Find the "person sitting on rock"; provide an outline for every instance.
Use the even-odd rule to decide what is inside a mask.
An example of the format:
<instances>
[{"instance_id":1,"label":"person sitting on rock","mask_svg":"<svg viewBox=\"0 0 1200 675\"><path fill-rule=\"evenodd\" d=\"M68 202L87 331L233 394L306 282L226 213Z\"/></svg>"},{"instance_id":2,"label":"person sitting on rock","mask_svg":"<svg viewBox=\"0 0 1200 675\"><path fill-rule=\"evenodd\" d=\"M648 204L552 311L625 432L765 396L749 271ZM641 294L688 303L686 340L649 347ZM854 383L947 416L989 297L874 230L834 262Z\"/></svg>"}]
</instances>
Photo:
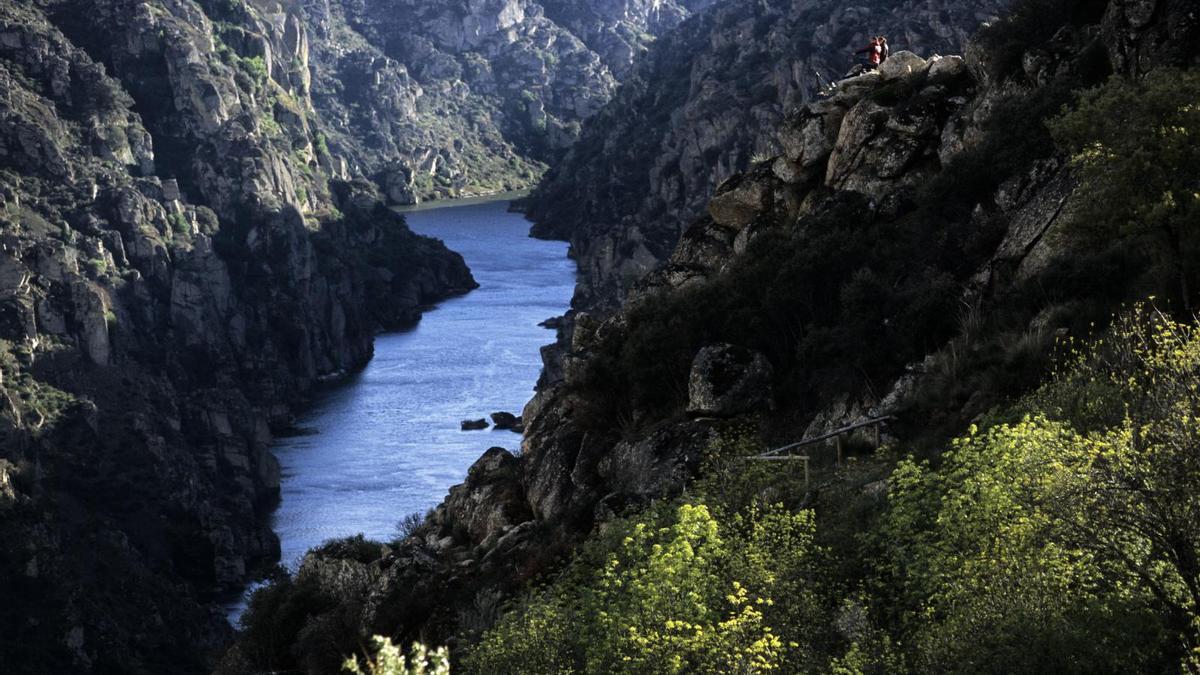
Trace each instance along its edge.
<instances>
[{"instance_id":1,"label":"person sitting on rock","mask_svg":"<svg viewBox=\"0 0 1200 675\"><path fill-rule=\"evenodd\" d=\"M867 46L854 52L855 55L862 54L867 54L867 64L860 63L855 65L846 77L853 77L878 68L883 59L885 43L880 36L874 36Z\"/></svg>"},{"instance_id":2,"label":"person sitting on rock","mask_svg":"<svg viewBox=\"0 0 1200 675\"><path fill-rule=\"evenodd\" d=\"M880 65L890 56L890 49L885 36L876 36L880 44Z\"/></svg>"}]
</instances>

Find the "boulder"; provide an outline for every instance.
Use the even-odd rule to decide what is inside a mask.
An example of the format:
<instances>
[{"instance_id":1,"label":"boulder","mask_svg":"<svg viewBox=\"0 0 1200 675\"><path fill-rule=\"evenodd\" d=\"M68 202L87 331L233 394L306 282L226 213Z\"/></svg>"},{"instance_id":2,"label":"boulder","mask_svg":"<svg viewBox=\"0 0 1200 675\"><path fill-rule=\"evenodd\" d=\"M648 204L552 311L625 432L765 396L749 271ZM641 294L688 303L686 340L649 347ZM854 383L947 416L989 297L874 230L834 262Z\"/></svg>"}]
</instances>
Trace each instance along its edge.
<instances>
[{"instance_id":1,"label":"boulder","mask_svg":"<svg viewBox=\"0 0 1200 675\"><path fill-rule=\"evenodd\" d=\"M847 110L842 104L831 101L818 101L800 109L788 117L779 133L779 140L785 151L785 158L805 168L810 168L818 165L825 161L834 148L840 127ZM794 182L786 175L780 175L780 171L776 170L776 174L786 182Z\"/></svg>"},{"instance_id":2,"label":"boulder","mask_svg":"<svg viewBox=\"0 0 1200 675\"><path fill-rule=\"evenodd\" d=\"M490 415L493 425L496 430L506 430L521 431L523 427L523 422L521 417L508 412L495 412Z\"/></svg>"},{"instance_id":3,"label":"boulder","mask_svg":"<svg viewBox=\"0 0 1200 675\"><path fill-rule=\"evenodd\" d=\"M689 396L688 413L695 416L711 416L726 417L762 409L773 408L771 380L773 371L770 363L763 354L746 348L727 344L718 344L702 348L694 358L689 379Z\"/></svg>"},{"instance_id":4,"label":"boulder","mask_svg":"<svg viewBox=\"0 0 1200 675\"><path fill-rule=\"evenodd\" d=\"M464 482L451 488L445 502L435 510L433 518L434 524L446 529L448 534L476 545L486 542L492 544L515 526L533 519L521 485L521 469L519 460L504 448L492 447L472 465Z\"/></svg>"},{"instance_id":5,"label":"boulder","mask_svg":"<svg viewBox=\"0 0 1200 675\"><path fill-rule=\"evenodd\" d=\"M463 420L461 423L461 430L465 431L486 429L490 426L486 419L481 418L474 420Z\"/></svg>"},{"instance_id":6,"label":"boulder","mask_svg":"<svg viewBox=\"0 0 1200 675\"><path fill-rule=\"evenodd\" d=\"M960 56L953 55L931 59L928 73L929 81L934 84L947 82L967 74L968 68L965 60Z\"/></svg>"},{"instance_id":7,"label":"boulder","mask_svg":"<svg viewBox=\"0 0 1200 675\"><path fill-rule=\"evenodd\" d=\"M895 79L922 71L929 67L926 60L909 51L902 50L890 55L878 68L880 75L885 79Z\"/></svg>"},{"instance_id":8,"label":"boulder","mask_svg":"<svg viewBox=\"0 0 1200 675\"><path fill-rule=\"evenodd\" d=\"M714 221L721 225L738 228L745 226L751 222L761 213L768 209L771 194L767 184L756 179L753 173L735 175L717 188L716 194L708 204L708 211Z\"/></svg>"}]
</instances>

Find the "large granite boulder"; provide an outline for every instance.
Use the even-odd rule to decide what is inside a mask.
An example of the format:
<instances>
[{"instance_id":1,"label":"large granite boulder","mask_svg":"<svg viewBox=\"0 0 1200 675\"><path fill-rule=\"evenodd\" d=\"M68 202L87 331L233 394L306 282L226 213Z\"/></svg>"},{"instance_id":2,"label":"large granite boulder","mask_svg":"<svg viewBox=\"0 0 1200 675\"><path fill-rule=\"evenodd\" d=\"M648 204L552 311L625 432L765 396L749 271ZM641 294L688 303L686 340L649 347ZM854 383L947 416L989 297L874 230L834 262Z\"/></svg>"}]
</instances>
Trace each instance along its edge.
<instances>
[{"instance_id":1,"label":"large granite boulder","mask_svg":"<svg viewBox=\"0 0 1200 675\"><path fill-rule=\"evenodd\" d=\"M909 51L899 51L889 56L879 67L880 74L886 79L895 79L923 71L929 66L926 60Z\"/></svg>"},{"instance_id":2,"label":"large granite boulder","mask_svg":"<svg viewBox=\"0 0 1200 675\"><path fill-rule=\"evenodd\" d=\"M689 379L689 394L688 413L697 416L730 416L773 407L771 380L773 373L772 366L763 354L746 348L727 344L718 344L701 349L694 359Z\"/></svg>"},{"instance_id":3,"label":"large granite boulder","mask_svg":"<svg viewBox=\"0 0 1200 675\"><path fill-rule=\"evenodd\" d=\"M450 530L443 533L476 545L483 544L485 548L515 526L532 519L533 515L525 498L521 483L521 466L517 458L504 448L493 447L473 464L464 483L451 488L446 500L436 511L433 518L435 524Z\"/></svg>"}]
</instances>

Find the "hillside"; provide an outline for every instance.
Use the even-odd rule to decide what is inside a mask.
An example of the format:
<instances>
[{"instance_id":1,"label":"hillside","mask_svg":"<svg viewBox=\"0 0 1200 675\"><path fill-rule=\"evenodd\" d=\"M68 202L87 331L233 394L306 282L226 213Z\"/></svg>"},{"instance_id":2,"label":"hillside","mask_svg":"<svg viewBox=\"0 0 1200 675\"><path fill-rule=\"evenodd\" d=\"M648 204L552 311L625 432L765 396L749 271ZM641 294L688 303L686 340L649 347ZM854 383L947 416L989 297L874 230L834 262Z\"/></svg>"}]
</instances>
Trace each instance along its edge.
<instances>
[{"instance_id":1,"label":"hillside","mask_svg":"<svg viewBox=\"0 0 1200 675\"><path fill-rule=\"evenodd\" d=\"M410 326L427 304L475 286L462 258L435 241L414 235L359 175L332 176L325 128L312 104L305 35L295 14L266 14L241 3L66 1L0 3L0 318L0 575L6 588L0 608L0 659L6 672L201 672L231 633L213 602L222 593L237 592L256 568L275 564L279 546L265 519L279 491L279 466L268 450L272 432L287 427L321 381L340 378L367 363L377 331Z\"/></svg>"},{"instance_id":2,"label":"hillside","mask_svg":"<svg viewBox=\"0 0 1200 675\"><path fill-rule=\"evenodd\" d=\"M0 572L8 588L0 615L0 662L31 672L195 672L206 670L231 634L215 603L278 560L278 543L267 522L279 488L279 466L268 450L272 434L288 428L322 382L338 380L368 362L376 333L411 326L430 303L476 286L461 258L436 241L416 236L388 206L525 188L576 139L580 123L605 104L642 51L708 1L547 2L516 0L456 3L401 0L38 0L0 3L0 207L0 532Z\"/></svg>"},{"instance_id":3,"label":"hillside","mask_svg":"<svg viewBox=\"0 0 1200 675\"><path fill-rule=\"evenodd\" d=\"M1007 2L997 0L840 3L831 1L733 0L695 18L652 47L609 104L585 127L579 143L555 166L525 204L536 235L569 240L583 276L574 305L581 310L613 310L633 283L667 258L687 225L702 213L717 184L747 167L754 156L772 156L781 150L776 131L785 114L810 101L824 84L841 76L854 64L853 53L877 33L887 33L893 50L910 50L923 55L961 52L965 40L986 19L994 17Z\"/></svg>"},{"instance_id":4,"label":"hillside","mask_svg":"<svg viewBox=\"0 0 1200 675\"><path fill-rule=\"evenodd\" d=\"M530 0L493 0L470 3L446 3L423 0L336 0L303 2L302 20L310 37L305 46L312 52L314 105L329 125L329 145L345 170L375 178L393 203L409 204L432 199L476 195L531 187L540 177L546 163L555 159L578 138L580 124L607 103L622 76L648 44L707 2L534 2Z\"/></svg>"},{"instance_id":5,"label":"hillside","mask_svg":"<svg viewBox=\"0 0 1200 675\"><path fill-rule=\"evenodd\" d=\"M1111 481L1158 482L1171 467L1193 467L1194 338L1161 312L1134 312L1112 329L1112 350L1087 346L1124 303L1157 295L1165 305L1184 305L1173 259L1154 246L1154 231L1085 234L1099 201L1064 145L1073 132L1063 106L1121 105L1150 111L1125 133L1173 127L1152 115L1198 123L1186 102L1195 84L1193 51L1200 28L1190 2L1079 1L1070 3L1022 2L1013 16L979 33L960 57L896 53L881 72L842 82L833 96L808 102L775 122L775 152L722 183L658 268L635 285L618 312L577 315L530 406L520 455L491 448L438 508L392 543L342 540L309 553L300 570L258 595L224 672L326 671L371 633L452 646L469 672L521 672L525 669L658 672L785 669L848 672L1167 670L1192 666L1196 537L1192 468L1169 475L1173 507L1157 513ZM750 468L744 456L884 416L882 430L848 437L844 447L814 449L812 482L786 470ZM1136 410L1171 466L1147 467L1118 411ZM1045 388L1038 389L1067 339L1078 349ZM1101 84L1113 93L1080 99L1078 92ZM1127 191L1138 181L1128 175L1108 178ZM1135 529L1151 521L1170 536ZM1101 444L1115 461L1093 461ZM1092 147L1085 124L1078 147ZM1150 382L1170 383L1159 398Z\"/></svg>"}]
</instances>

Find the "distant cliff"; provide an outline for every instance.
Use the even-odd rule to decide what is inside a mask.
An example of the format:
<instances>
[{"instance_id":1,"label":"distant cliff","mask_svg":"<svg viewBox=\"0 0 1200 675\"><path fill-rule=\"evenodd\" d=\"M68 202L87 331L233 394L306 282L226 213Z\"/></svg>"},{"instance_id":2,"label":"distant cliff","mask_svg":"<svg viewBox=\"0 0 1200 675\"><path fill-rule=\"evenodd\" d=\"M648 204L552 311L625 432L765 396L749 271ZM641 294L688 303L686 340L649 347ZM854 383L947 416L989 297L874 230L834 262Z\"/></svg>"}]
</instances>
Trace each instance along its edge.
<instances>
[{"instance_id":1,"label":"distant cliff","mask_svg":"<svg viewBox=\"0 0 1200 675\"><path fill-rule=\"evenodd\" d=\"M1074 172L1045 127L1082 89L1158 67L1196 67L1200 62L1188 46L1200 36L1192 2L1083 1L1024 4L1054 11L1023 14L982 31L961 55L928 58L897 50L881 71L842 82L832 96L809 101L775 120L773 151L722 182L652 273L632 281L621 309L602 316L578 312L543 388L525 410L526 430L520 455L490 448L424 522L393 543L343 540L309 553L296 576L281 579L256 597L245 634L223 664L223 673L282 669L320 673L371 633L463 647L492 625L509 599L560 570L579 542L617 517L681 494L705 464L721 434L733 429L772 447L887 415L879 438L853 440L874 449L881 441L907 448L944 441L1040 381L1058 336L1086 334L1123 302L1164 289L1162 268L1123 240L1086 243L1071 230L1082 205ZM849 484L829 470L830 491L882 495L887 480ZM825 508L824 487L802 495L762 495L817 509ZM852 512L834 526L834 545L857 546ZM598 185L585 174L576 174L581 195ZM612 167L637 174L646 163Z\"/></svg>"},{"instance_id":2,"label":"distant cliff","mask_svg":"<svg viewBox=\"0 0 1200 675\"><path fill-rule=\"evenodd\" d=\"M0 466L0 578L5 589L0 616L0 659L6 672L200 672L230 632L211 604L219 593L237 591L255 568L275 563L279 546L265 518L278 492L279 467L267 449L272 430L286 427L320 380L337 378L367 363L377 331L412 325L426 304L475 286L461 258L434 240L415 236L361 177L339 170L324 140L332 132L313 105L307 31L297 15L281 7L258 8L238 2L66 0L0 3Z\"/></svg>"},{"instance_id":3,"label":"distant cliff","mask_svg":"<svg viewBox=\"0 0 1200 675\"><path fill-rule=\"evenodd\" d=\"M818 89L844 74L854 61L853 52L878 33L887 34L893 51L910 50L923 55L960 52L967 36L1007 3L1003 0L921 0L910 2L869 2L852 5L824 0L729 0L692 19L653 46L628 77L612 102L586 124L580 140L552 170L526 203L537 236L569 239L582 274L574 305L581 309L614 309L634 282L667 258L686 225L702 212L718 183L747 167L754 156L771 156L781 150L775 131L787 112L814 99Z\"/></svg>"},{"instance_id":4,"label":"distant cliff","mask_svg":"<svg viewBox=\"0 0 1200 675\"><path fill-rule=\"evenodd\" d=\"M377 179L392 202L402 203L531 187L539 179L546 162L556 158L577 139L581 123L608 102L620 78L655 36L670 29L705 2L652 2L645 0L596 3L573 1L492 0L468 3L447 3L424 0L308 0L303 6L312 51L314 104L330 125L329 146L349 170Z\"/></svg>"}]
</instances>

